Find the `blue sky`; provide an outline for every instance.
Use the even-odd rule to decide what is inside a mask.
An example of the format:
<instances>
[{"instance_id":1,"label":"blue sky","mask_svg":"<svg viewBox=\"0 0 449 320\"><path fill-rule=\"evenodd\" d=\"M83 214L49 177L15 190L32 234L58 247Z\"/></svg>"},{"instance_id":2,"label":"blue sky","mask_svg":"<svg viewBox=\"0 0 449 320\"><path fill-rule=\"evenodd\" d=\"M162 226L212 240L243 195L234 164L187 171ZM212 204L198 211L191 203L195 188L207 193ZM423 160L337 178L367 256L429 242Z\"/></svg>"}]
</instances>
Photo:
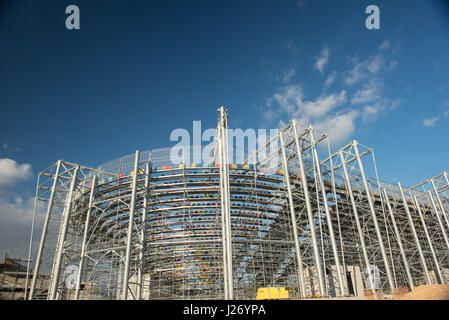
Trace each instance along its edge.
<instances>
[{"instance_id":1,"label":"blue sky","mask_svg":"<svg viewBox=\"0 0 449 320\"><path fill-rule=\"evenodd\" d=\"M306 0L274 1L159 1L15 0L0 2L0 176L0 252L11 245L26 245L36 177L38 173L60 158L92 167L134 151L170 146L170 133L177 128L191 129L193 120L202 120L204 128L215 128L218 114L216 108L226 105L230 115L230 128L275 128L293 118L329 133L334 148L352 139L374 148L380 179L411 185L447 169L449 152L445 142L449 132L449 5L447 1L410 0L378 1L345 0L337 1ZM81 30L65 29L65 8L72 3L78 5L81 12ZM365 8L372 3L380 7L380 30L367 30Z\"/></svg>"}]
</instances>

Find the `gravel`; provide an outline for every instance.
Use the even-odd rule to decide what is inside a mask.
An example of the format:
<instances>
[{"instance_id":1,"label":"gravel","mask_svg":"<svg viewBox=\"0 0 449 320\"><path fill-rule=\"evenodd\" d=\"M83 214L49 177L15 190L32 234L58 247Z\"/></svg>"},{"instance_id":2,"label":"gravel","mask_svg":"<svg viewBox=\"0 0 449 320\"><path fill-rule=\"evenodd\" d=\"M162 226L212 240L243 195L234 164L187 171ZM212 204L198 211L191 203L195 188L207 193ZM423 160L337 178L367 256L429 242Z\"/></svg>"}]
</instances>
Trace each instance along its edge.
<instances>
[{"instance_id":1,"label":"gravel","mask_svg":"<svg viewBox=\"0 0 449 320\"><path fill-rule=\"evenodd\" d=\"M414 288L414 290L402 296L399 300L449 300L449 285L444 285L438 284L436 285L422 285Z\"/></svg>"}]
</instances>

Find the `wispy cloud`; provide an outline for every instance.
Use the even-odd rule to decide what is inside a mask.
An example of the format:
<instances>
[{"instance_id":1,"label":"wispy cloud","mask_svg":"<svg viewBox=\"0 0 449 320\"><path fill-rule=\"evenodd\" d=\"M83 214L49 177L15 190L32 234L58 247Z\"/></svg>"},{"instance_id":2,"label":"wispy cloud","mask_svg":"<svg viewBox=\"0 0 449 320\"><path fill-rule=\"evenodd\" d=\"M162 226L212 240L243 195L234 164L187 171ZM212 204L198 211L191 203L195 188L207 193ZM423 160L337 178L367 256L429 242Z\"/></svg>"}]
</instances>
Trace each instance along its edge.
<instances>
[{"instance_id":1,"label":"wispy cloud","mask_svg":"<svg viewBox=\"0 0 449 320\"><path fill-rule=\"evenodd\" d=\"M347 101L347 92L344 90L330 94L324 94L313 100L307 100L300 85L296 84L284 87L281 91L274 94L267 102L267 110L274 110L275 106L278 112L264 111L270 116L276 117L281 114L289 118L293 118L297 120L300 127L305 127L312 125L320 131L329 133L332 138L331 142L336 143L340 143L350 135L355 130L355 121L359 115L358 110L346 109L340 109ZM282 126L284 123L281 119L278 126Z\"/></svg>"},{"instance_id":2,"label":"wispy cloud","mask_svg":"<svg viewBox=\"0 0 449 320\"><path fill-rule=\"evenodd\" d=\"M338 72L334 70L328 74L322 88L320 95L313 97L309 96L302 85L294 82L292 77L293 73L291 69L284 73L285 85L277 90L267 101L266 105L262 112L265 120L270 121L277 121L281 128L285 123L286 119L296 119L300 126L305 127L311 125L320 131L328 133L330 141L334 146L346 141L357 129L359 123L376 121L381 115L396 108L401 103L400 99L388 98L384 92L386 75L394 71L397 67L398 63L392 59L393 44L388 40L384 40L378 47L378 51L369 57L361 58L356 55L348 59L348 67ZM315 57L314 68L324 74L330 58L330 49L324 45L321 53ZM329 92L331 85L337 88Z\"/></svg>"},{"instance_id":3,"label":"wispy cloud","mask_svg":"<svg viewBox=\"0 0 449 320\"><path fill-rule=\"evenodd\" d=\"M338 72L334 71L333 72L329 74L325 82L325 87L327 88L331 86L335 81L337 77L337 73Z\"/></svg>"},{"instance_id":4,"label":"wispy cloud","mask_svg":"<svg viewBox=\"0 0 449 320\"><path fill-rule=\"evenodd\" d=\"M389 41L385 39L384 41L383 39L383 41L379 47L380 50L388 50L390 47L390 41Z\"/></svg>"},{"instance_id":5,"label":"wispy cloud","mask_svg":"<svg viewBox=\"0 0 449 320\"><path fill-rule=\"evenodd\" d=\"M322 50L320 55L317 58L316 56L316 61L314 65L315 69L316 69L322 73L324 73L324 68L325 66L328 62L330 54L329 48L326 45Z\"/></svg>"},{"instance_id":6,"label":"wispy cloud","mask_svg":"<svg viewBox=\"0 0 449 320\"><path fill-rule=\"evenodd\" d=\"M378 54L356 63L351 70L345 73L345 83L348 85L353 85L365 79L372 77L376 75L385 68L385 58L382 54Z\"/></svg>"},{"instance_id":7,"label":"wispy cloud","mask_svg":"<svg viewBox=\"0 0 449 320\"><path fill-rule=\"evenodd\" d=\"M284 72L283 81L285 83L289 83L294 75L295 75L295 69L293 68L290 69Z\"/></svg>"},{"instance_id":8,"label":"wispy cloud","mask_svg":"<svg viewBox=\"0 0 449 320\"><path fill-rule=\"evenodd\" d=\"M440 114L440 115L429 118L427 118L422 121L422 125L429 128L431 127L435 127L438 121L443 117L448 117L449 115L449 109L446 109L445 111ZM441 106L445 108L449 107L449 100L446 100L441 103Z\"/></svg>"},{"instance_id":9,"label":"wispy cloud","mask_svg":"<svg viewBox=\"0 0 449 320\"><path fill-rule=\"evenodd\" d=\"M424 119L422 123L424 127L434 127L436 123L439 119L439 117L433 117L435 118L425 119Z\"/></svg>"},{"instance_id":10,"label":"wispy cloud","mask_svg":"<svg viewBox=\"0 0 449 320\"><path fill-rule=\"evenodd\" d=\"M381 94L380 93L382 89L383 85L383 83L376 78L373 78L367 83L363 85L361 89L357 90L351 100L351 104L353 105L357 105L364 104L372 102L381 98Z\"/></svg>"},{"instance_id":11,"label":"wispy cloud","mask_svg":"<svg viewBox=\"0 0 449 320\"><path fill-rule=\"evenodd\" d=\"M0 155L2 152L5 157L5 155L9 157L13 156L13 155L21 150L19 147L14 147L16 148L11 147L8 143L4 142L0 144Z\"/></svg>"},{"instance_id":12,"label":"wispy cloud","mask_svg":"<svg viewBox=\"0 0 449 320\"><path fill-rule=\"evenodd\" d=\"M448 117L449 115L449 100L446 100L442 102L442 106L446 108L448 108L448 109L444 111L443 115L444 117Z\"/></svg>"}]
</instances>

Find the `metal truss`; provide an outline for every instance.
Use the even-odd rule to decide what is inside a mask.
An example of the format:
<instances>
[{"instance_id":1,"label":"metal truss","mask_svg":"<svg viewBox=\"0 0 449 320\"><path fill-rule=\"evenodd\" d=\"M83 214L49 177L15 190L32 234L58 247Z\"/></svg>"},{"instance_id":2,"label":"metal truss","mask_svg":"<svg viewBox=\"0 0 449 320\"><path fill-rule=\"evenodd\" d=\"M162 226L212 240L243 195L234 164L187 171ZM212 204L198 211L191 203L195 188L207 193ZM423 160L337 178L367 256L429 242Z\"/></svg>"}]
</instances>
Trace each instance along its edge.
<instances>
[{"instance_id":1,"label":"metal truss","mask_svg":"<svg viewBox=\"0 0 449 320\"><path fill-rule=\"evenodd\" d=\"M28 299L255 299L258 287L285 286L293 299L320 296L335 296L362 295L369 291L376 293L391 293L398 288L415 286L426 283L447 283L449 279L449 187L448 174L444 172L410 188L379 181L373 150L353 140L332 154L328 136L319 134L311 127L300 129L294 119L241 164L233 164L228 158L227 111L221 107L210 163L193 163L185 158L182 164L171 163L168 149L139 152L111 162L95 169L60 161L38 175L36 206L45 201L47 210ZM187 157L197 159L206 149L194 147L188 150ZM267 155L260 161L260 153Z\"/></svg>"}]
</instances>

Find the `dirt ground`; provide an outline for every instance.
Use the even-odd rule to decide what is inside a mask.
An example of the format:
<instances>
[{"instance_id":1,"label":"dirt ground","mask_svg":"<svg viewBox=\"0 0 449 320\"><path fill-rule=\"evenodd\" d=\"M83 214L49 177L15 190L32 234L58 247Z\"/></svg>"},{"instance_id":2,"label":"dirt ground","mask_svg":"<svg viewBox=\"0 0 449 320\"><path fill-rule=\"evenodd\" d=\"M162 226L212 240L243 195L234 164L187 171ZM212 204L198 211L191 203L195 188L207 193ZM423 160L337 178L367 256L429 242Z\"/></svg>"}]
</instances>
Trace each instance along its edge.
<instances>
[{"instance_id":1,"label":"dirt ground","mask_svg":"<svg viewBox=\"0 0 449 320\"><path fill-rule=\"evenodd\" d=\"M400 297L400 300L449 300L449 285L443 285L437 284L439 285L422 285L414 288L414 290Z\"/></svg>"}]
</instances>

